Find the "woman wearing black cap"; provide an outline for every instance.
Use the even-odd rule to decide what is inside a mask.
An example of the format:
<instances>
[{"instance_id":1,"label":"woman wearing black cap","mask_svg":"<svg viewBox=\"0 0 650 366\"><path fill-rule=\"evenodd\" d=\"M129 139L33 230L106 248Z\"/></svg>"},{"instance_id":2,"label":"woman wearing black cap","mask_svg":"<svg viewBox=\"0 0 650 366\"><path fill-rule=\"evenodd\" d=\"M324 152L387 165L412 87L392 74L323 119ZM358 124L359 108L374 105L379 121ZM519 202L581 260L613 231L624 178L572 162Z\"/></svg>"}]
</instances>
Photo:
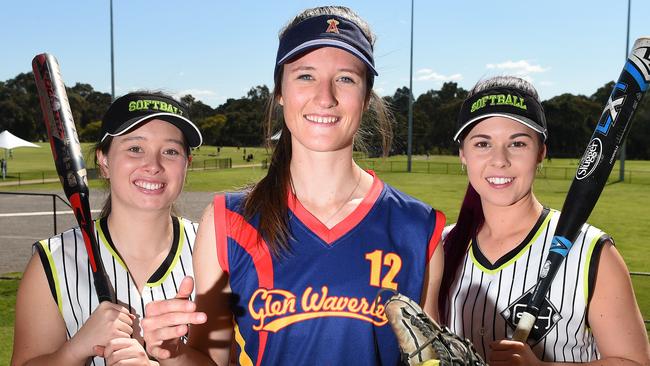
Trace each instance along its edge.
<instances>
[{"instance_id":1,"label":"woman wearing black cap","mask_svg":"<svg viewBox=\"0 0 650 366\"><path fill-rule=\"evenodd\" d=\"M545 116L536 91L530 83L515 77L502 76L480 81L470 92L461 108L455 140L460 144L459 157L467 172L469 183L457 223L446 228L444 234L445 268L440 290L440 311L452 331L471 340L478 351L492 365L537 365L546 362L589 363L598 359L599 365L619 364L648 365L650 353L641 315L635 300L626 266L614 246L611 237L593 226L585 225L555 278L527 344L511 341L513 331L544 266L560 213L543 206L534 195L532 188L537 169L545 157L547 132Z\"/></svg>"},{"instance_id":2,"label":"woman wearing black cap","mask_svg":"<svg viewBox=\"0 0 650 366\"><path fill-rule=\"evenodd\" d=\"M107 111L102 121L102 136L95 149L98 166L110 187L109 194L95 227L102 260L116 296L115 301L98 304L80 229L74 228L34 244L34 254L25 271L17 295L15 331L12 365L100 365L109 364L150 365L150 360L146 353L139 323L149 302L176 296L182 277L193 274L191 257L197 225L174 214L173 204L181 192L191 158L190 148L201 145L201 134L188 117L187 109L169 96L158 93L130 93L116 100Z\"/></svg>"},{"instance_id":3,"label":"woman wearing black cap","mask_svg":"<svg viewBox=\"0 0 650 366\"><path fill-rule=\"evenodd\" d=\"M375 71L372 48L373 38L366 23L347 8L334 6L309 9L297 16L281 33L275 68L275 89L269 116L269 132L275 109L282 109L283 117L274 127L282 131L266 176L248 192L217 196L202 218L195 253L197 308L207 314L208 322L191 328L188 344L223 366L230 358L242 364L287 365L327 364L336 365L395 365L400 357L398 346L384 314L383 301L373 302L382 287L392 288L414 299L427 298L426 308L436 314L438 281L441 273L441 251L436 249L444 223L444 215L385 184L370 171L364 171L353 160L353 144L357 138L364 114L368 109L387 127L385 107L372 90ZM197 313L184 312L188 302L180 300L150 304L148 314L161 314L156 318L145 319L144 328L151 354L159 358L175 357L178 364L188 364L191 351L176 338L187 330L186 326L172 327L177 324L194 323ZM234 355L229 356L232 338ZM389 144L388 135L384 135L386 148Z\"/></svg>"}]
</instances>

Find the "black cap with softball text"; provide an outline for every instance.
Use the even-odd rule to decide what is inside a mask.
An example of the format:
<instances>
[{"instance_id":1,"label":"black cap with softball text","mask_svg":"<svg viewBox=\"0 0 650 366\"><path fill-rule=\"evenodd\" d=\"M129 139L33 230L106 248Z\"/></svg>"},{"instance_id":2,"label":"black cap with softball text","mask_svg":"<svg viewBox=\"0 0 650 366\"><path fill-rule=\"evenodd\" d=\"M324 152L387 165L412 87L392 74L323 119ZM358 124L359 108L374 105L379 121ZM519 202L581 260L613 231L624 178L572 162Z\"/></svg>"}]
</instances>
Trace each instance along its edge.
<instances>
[{"instance_id":1,"label":"black cap with softball text","mask_svg":"<svg viewBox=\"0 0 650 366\"><path fill-rule=\"evenodd\" d=\"M466 99L462 105L457 122L457 129L453 138L455 142L460 142L462 136L466 134L475 123L490 117L503 117L511 119L527 126L541 135L545 141L547 137L547 125L543 108L537 99L533 96L519 89L501 86L483 90Z\"/></svg>"},{"instance_id":2,"label":"black cap with softball text","mask_svg":"<svg viewBox=\"0 0 650 366\"><path fill-rule=\"evenodd\" d=\"M188 119L189 113L187 107L172 98L163 95L152 93L129 93L115 100L111 105L103 117L101 127L102 141L108 136L118 136L129 132L141 123L154 119L158 119L166 121L179 128L187 140L190 147L194 148L200 146L202 142L202 136L199 130L195 124Z\"/></svg>"}]
</instances>

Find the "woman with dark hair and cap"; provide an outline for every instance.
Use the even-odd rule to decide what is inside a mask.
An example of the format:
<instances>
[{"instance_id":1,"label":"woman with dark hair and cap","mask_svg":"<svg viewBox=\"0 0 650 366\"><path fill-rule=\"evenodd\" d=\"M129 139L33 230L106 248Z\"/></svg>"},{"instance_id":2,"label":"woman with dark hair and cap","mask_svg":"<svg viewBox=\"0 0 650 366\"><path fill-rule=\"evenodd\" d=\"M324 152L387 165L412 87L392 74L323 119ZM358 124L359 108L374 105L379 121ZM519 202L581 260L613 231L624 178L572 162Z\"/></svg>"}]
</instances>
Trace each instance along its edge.
<instances>
[{"instance_id":1,"label":"woman with dark hair and cap","mask_svg":"<svg viewBox=\"0 0 650 366\"><path fill-rule=\"evenodd\" d=\"M650 353L642 318L636 302L627 269L610 236L588 224L584 225L573 247L556 275L536 323L526 344L509 340L536 284L549 250L560 212L543 206L534 195L532 189L536 173L546 154L547 127L543 109L534 86L522 79L506 75L481 81L471 90L461 108L455 140L460 144L459 154L462 165L467 172L469 183L456 224L446 227L443 233L445 265L439 299L441 317L456 334L469 339L491 366L506 365L540 365L546 363L579 363L605 365L649 365Z\"/></svg>"},{"instance_id":2,"label":"woman with dark hair and cap","mask_svg":"<svg viewBox=\"0 0 650 366\"><path fill-rule=\"evenodd\" d=\"M188 167L191 161L190 149L201 145L202 137L194 123L189 120L187 107L163 93L140 92L127 94L112 103L102 120L101 137L95 148L96 162L109 187L109 194L102 211L95 223L95 231L102 260L115 294L111 302L98 303L81 230L77 227L34 244L34 253L25 271L17 294L15 330L12 365L111 365L115 364L144 365L152 364L145 350L140 324L147 303L175 296L184 277L193 274L192 251L198 225L174 214L173 204L182 191Z\"/></svg>"},{"instance_id":3,"label":"woman with dark hair and cap","mask_svg":"<svg viewBox=\"0 0 650 366\"><path fill-rule=\"evenodd\" d=\"M273 126L281 131L281 137L273 153L267 175L249 191L216 196L201 220L195 253L196 306L183 299L152 303L148 309L148 317L143 324L150 353L159 359L178 364L201 364L195 350L221 365L227 365L230 359L242 364L285 365L327 364L338 365L396 365L400 357L398 346L384 312L385 295L374 301L381 288L391 288L417 300L427 299L423 306L437 316L437 293L442 261L441 250L436 250L445 220L441 213L385 184L371 171L362 170L353 160L353 144L357 141L365 111L369 111L388 127L386 109L371 89L376 73L373 56L373 38L366 23L348 8L333 6L304 10L281 31L275 67L275 87L269 111L269 136ZM188 330L186 324L192 324L187 347L177 338ZM272 125L276 110L281 110L283 119ZM386 149L389 145L389 135L383 135Z\"/></svg>"}]
</instances>

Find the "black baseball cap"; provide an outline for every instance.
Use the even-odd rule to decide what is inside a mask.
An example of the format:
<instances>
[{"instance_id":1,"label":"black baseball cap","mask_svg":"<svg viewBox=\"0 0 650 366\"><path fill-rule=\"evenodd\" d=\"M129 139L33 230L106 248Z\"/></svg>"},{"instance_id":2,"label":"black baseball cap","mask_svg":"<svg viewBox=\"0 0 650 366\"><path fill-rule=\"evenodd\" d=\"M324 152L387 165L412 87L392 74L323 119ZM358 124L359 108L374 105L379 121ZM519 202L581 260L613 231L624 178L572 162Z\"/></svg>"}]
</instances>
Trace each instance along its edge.
<instances>
[{"instance_id":1,"label":"black baseball cap","mask_svg":"<svg viewBox=\"0 0 650 366\"><path fill-rule=\"evenodd\" d=\"M101 127L102 141L108 136L118 136L126 133L130 131L141 123L154 119L158 119L166 121L179 128L187 140L190 147L195 148L201 145L202 141L202 136L196 125L188 119L189 115L187 107L174 99L166 96L154 93L129 93L115 100L111 105L103 117Z\"/></svg>"},{"instance_id":2,"label":"black baseball cap","mask_svg":"<svg viewBox=\"0 0 650 366\"><path fill-rule=\"evenodd\" d=\"M462 136L467 133L472 126L480 121L490 117L503 117L511 119L525 125L538 133L546 140L547 136L547 125L544 111L542 106L536 97L519 89L500 86L483 90L466 99L462 104L457 123L457 129L453 138L455 142L459 142Z\"/></svg>"},{"instance_id":3,"label":"black baseball cap","mask_svg":"<svg viewBox=\"0 0 650 366\"><path fill-rule=\"evenodd\" d=\"M374 77L378 75L374 65L373 47L360 28L353 22L342 17L331 15L321 15L308 18L289 28L281 38L276 57L276 65L273 77L277 78L278 73L283 64L308 51L323 47L334 47L342 49L352 54L364 62Z\"/></svg>"}]
</instances>

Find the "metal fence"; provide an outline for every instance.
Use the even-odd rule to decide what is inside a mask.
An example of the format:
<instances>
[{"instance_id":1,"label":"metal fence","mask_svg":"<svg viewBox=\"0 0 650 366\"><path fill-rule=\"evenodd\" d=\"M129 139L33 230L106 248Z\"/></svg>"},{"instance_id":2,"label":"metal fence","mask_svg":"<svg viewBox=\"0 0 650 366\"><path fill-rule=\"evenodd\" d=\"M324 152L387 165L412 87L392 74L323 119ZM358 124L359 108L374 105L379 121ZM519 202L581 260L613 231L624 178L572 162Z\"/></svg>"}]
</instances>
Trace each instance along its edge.
<instances>
[{"instance_id":1,"label":"metal fence","mask_svg":"<svg viewBox=\"0 0 650 366\"><path fill-rule=\"evenodd\" d=\"M58 233L57 226L57 207L56 203L58 199L65 204L68 208L72 209L71 205L69 204L67 200L61 197L57 194L43 193L21 192L0 192L0 194L9 195L14 195L37 196L48 196L52 198L52 205L53 227L53 235L56 235Z\"/></svg>"},{"instance_id":2,"label":"metal fence","mask_svg":"<svg viewBox=\"0 0 650 366\"><path fill-rule=\"evenodd\" d=\"M5 185L11 185L40 184L59 181L56 171L35 171L33 172L16 172L9 176L4 180L0 180L0 186ZM200 161L194 161L190 164L189 171L199 170L227 169L232 168L232 158L216 158L214 159L207 159ZM87 171L89 180L98 178L98 170L93 168L88 168Z\"/></svg>"},{"instance_id":3,"label":"metal fence","mask_svg":"<svg viewBox=\"0 0 650 366\"><path fill-rule=\"evenodd\" d=\"M202 161L193 161L190 165L189 170L200 170L223 169L227 169L232 168L232 158L216 158L214 159L206 159Z\"/></svg>"},{"instance_id":4,"label":"metal fence","mask_svg":"<svg viewBox=\"0 0 650 366\"><path fill-rule=\"evenodd\" d=\"M439 174L464 175L460 163L430 162L421 161L412 161L412 167L411 171L415 173ZM407 161L385 160L358 160L357 162L363 167L367 169L371 169L378 172L386 171L395 172L407 172ZM572 179L576 171L576 167L550 167L542 166L536 175L540 178L546 179L567 180ZM650 171L629 170L625 170L625 183L650 185ZM619 180L619 170L613 169L608 180L611 182Z\"/></svg>"}]
</instances>

